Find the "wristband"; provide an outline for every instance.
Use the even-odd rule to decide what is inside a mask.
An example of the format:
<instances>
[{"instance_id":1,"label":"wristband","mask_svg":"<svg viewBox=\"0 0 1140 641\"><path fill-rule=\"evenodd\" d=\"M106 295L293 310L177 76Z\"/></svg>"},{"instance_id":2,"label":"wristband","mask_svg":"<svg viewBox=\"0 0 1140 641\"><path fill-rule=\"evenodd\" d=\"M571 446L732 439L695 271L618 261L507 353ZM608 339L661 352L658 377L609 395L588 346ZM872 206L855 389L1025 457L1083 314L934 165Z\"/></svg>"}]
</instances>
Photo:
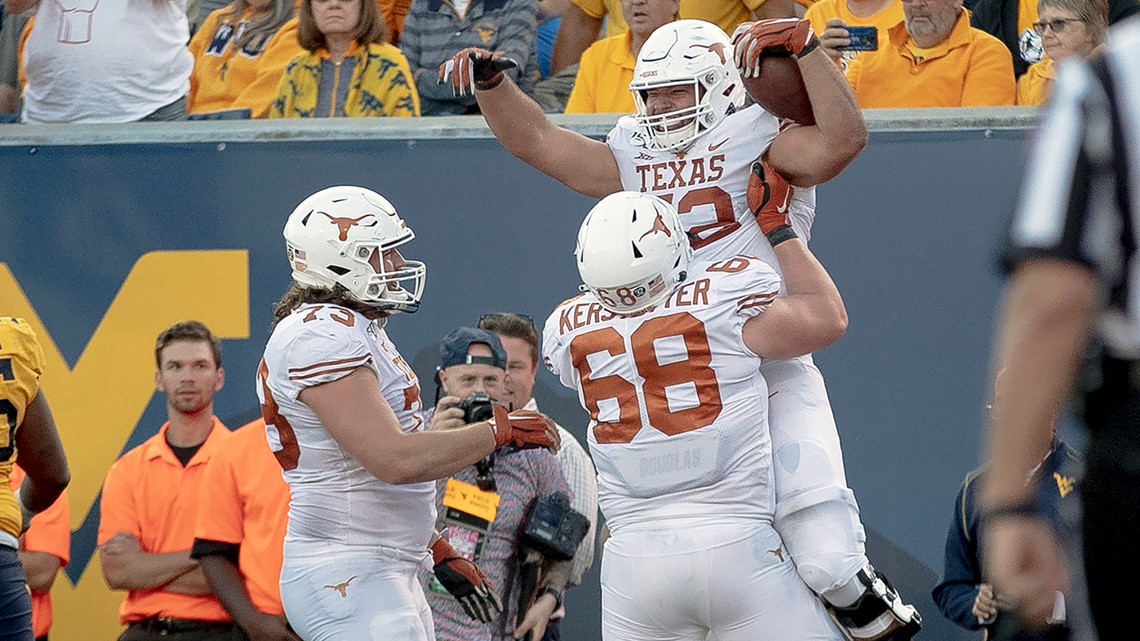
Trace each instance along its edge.
<instances>
[{"instance_id":1,"label":"wristband","mask_svg":"<svg viewBox=\"0 0 1140 641\"><path fill-rule=\"evenodd\" d=\"M790 225L782 225L771 230L764 234L773 248L779 244L788 240L799 238Z\"/></svg>"},{"instance_id":2,"label":"wristband","mask_svg":"<svg viewBox=\"0 0 1140 641\"><path fill-rule=\"evenodd\" d=\"M504 80L504 75L502 71L499 71L491 78L485 81L476 80L474 83L476 89L482 91L487 91L495 88Z\"/></svg>"},{"instance_id":3,"label":"wristband","mask_svg":"<svg viewBox=\"0 0 1140 641\"><path fill-rule=\"evenodd\" d=\"M1001 519L1013 517L1034 518L1043 518L1036 505L1030 502L1022 502L997 506L991 508L985 509L981 512L981 517L984 522L989 522Z\"/></svg>"},{"instance_id":4,"label":"wristband","mask_svg":"<svg viewBox=\"0 0 1140 641\"><path fill-rule=\"evenodd\" d=\"M551 594L556 600L555 611L559 610L562 607L564 599L564 592L548 586L540 589L535 600L545 594Z\"/></svg>"},{"instance_id":5,"label":"wristband","mask_svg":"<svg viewBox=\"0 0 1140 641\"><path fill-rule=\"evenodd\" d=\"M820 46L820 39L816 36L814 34L812 38L796 56L797 59L802 58L810 53Z\"/></svg>"}]
</instances>

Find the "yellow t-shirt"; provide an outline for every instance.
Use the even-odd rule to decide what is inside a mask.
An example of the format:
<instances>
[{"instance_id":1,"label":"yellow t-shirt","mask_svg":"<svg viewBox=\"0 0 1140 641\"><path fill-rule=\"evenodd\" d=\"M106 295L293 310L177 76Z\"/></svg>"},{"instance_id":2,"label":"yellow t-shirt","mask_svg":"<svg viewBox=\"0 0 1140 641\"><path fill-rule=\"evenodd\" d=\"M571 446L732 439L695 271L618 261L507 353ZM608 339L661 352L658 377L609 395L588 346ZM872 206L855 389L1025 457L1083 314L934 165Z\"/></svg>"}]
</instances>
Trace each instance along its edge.
<instances>
[{"instance_id":1,"label":"yellow t-shirt","mask_svg":"<svg viewBox=\"0 0 1140 641\"><path fill-rule=\"evenodd\" d=\"M1042 60L1030 66L1026 72L1018 79L1017 84L1016 104L1026 106L1043 104L1049 96L1055 73L1053 60L1047 57Z\"/></svg>"},{"instance_id":2,"label":"yellow t-shirt","mask_svg":"<svg viewBox=\"0 0 1140 641\"><path fill-rule=\"evenodd\" d=\"M970 27L968 13L964 8L949 38L938 46L919 50L910 39L904 24L897 25L889 31L889 45L876 51L863 53L849 64L845 73L861 108L889 108L991 106L1013 105L1016 91L1011 54L1000 40L980 30Z\"/></svg>"},{"instance_id":3,"label":"yellow t-shirt","mask_svg":"<svg viewBox=\"0 0 1140 641\"><path fill-rule=\"evenodd\" d=\"M203 113L236 108L250 108L253 119L266 117L285 68L292 59L303 52L297 38L298 18L292 18L274 33L250 41L238 52L235 47L236 35L253 14L253 8L248 10L236 21L223 18L230 8L224 7L210 14L191 40L189 48L195 59L187 105L189 113Z\"/></svg>"},{"instance_id":4,"label":"yellow t-shirt","mask_svg":"<svg viewBox=\"0 0 1140 641\"><path fill-rule=\"evenodd\" d=\"M23 422L26 409L39 392L39 379L43 372L43 360L41 348L32 329L24 320L4 316L0 321L0 531L11 536L10 542L20 535L22 527L22 515L9 481L18 454L15 439L17 429Z\"/></svg>"},{"instance_id":5,"label":"yellow t-shirt","mask_svg":"<svg viewBox=\"0 0 1140 641\"><path fill-rule=\"evenodd\" d=\"M684 19L699 19L716 24L730 35L740 23L750 21L752 12L763 4L765 0L680 0L680 17ZM602 18L608 14L606 36L610 37L624 33L629 30L622 13L620 0L573 0L573 2L587 14L595 18Z\"/></svg>"},{"instance_id":6,"label":"yellow t-shirt","mask_svg":"<svg viewBox=\"0 0 1140 641\"><path fill-rule=\"evenodd\" d=\"M565 113L633 113L636 109L632 95L629 90L629 85L632 80L636 61L631 51L631 36L628 32L622 35L612 36L595 42L582 55L576 80L565 108Z\"/></svg>"}]
</instances>

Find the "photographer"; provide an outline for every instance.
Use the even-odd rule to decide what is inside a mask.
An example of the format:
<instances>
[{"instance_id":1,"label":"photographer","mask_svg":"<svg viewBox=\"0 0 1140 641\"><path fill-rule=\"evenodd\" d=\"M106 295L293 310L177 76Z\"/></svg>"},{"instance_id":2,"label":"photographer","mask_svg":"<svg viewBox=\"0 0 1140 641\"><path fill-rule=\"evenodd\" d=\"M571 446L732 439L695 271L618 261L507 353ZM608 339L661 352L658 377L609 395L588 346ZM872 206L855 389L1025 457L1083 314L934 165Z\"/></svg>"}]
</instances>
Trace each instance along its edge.
<instances>
[{"instance_id":1,"label":"photographer","mask_svg":"<svg viewBox=\"0 0 1140 641\"><path fill-rule=\"evenodd\" d=\"M498 619L488 624L476 623L464 614L461 605L429 578L427 596L435 621L436 638L440 641L496 641L520 638L541 639L549 616L560 606L573 562L544 560L534 599L527 598L526 627L517 629L523 566L528 551L520 543L532 510L540 498L559 493L569 496L569 490L556 456L544 449L505 449L496 451L485 459L437 483L437 528L460 553L478 563L503 601L504 610ZM441 364L438 372L439 398L428 425L430 430L453 429L477 420L490 410L490 404L503 398L507 356L500 340L494 333L474 328L460 328L445 336L440 345Z\"/></svg>"},{"instance_id":2,"label":"photographer","mask_svg":"<svg viewBox=\"0 0 1140 641\"><path fill-rule=\"evenodd\" d=\"M494 312L480 316L478 327L496 333L502 342L507 355L507 377L504 383L504 400L510 407L539 410L533 395L540 351L538 330L529 316L511 312ZM558 426L561 442L557 457L573 494L571 507L589 521L587 531L573 556L573 563L569 587L578 585L593 563L598 513L597 473L589 455L572 433ZM548 624L543 641L559 641L560 637L561 621L567 615L564 607L556 610Z\"/></svg>"}]
</instances>

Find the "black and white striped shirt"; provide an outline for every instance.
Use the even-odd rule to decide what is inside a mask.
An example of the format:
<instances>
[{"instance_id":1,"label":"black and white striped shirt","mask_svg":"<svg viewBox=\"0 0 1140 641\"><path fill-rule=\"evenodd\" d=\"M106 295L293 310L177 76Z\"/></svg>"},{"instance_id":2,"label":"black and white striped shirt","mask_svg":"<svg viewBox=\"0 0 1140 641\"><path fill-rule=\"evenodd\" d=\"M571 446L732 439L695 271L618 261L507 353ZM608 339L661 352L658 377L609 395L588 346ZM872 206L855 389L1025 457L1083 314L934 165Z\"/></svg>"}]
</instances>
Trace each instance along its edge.
<instances>
[{"instance_id":1,"label":"black and white striped shirt","mask_svg":"<svg viewBox=\"0 0 1140 641\"><path fill-rule=\"evenodd\" d=\"M1027 167L1005 257L1006 269L1013 269L1023 261L1036 256L1049 256L1079 262L1093 269L1105 287L1105 306L1098 324L1099 337L1113 357L1140 360L1140 257L1137 253L1137 242L1140 237L1140 30L1140 18L1133 18L1109 30L1107 54L1087 63L1060 63L1045 116L1031 143Z\"/></svg>"}]
</instances>

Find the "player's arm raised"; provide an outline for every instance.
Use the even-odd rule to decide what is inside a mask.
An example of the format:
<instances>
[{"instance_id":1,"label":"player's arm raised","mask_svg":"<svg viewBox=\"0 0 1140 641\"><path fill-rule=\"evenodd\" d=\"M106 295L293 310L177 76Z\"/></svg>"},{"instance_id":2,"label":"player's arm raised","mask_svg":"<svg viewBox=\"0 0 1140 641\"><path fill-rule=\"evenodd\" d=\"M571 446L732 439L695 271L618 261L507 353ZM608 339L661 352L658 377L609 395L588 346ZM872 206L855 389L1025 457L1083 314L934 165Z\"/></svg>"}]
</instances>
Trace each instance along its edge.
<instances>
[{"instance_id":1,"label":"player's arm raised","mask_svg":"<svg viewBox=\"0 0 1140 641\"><path fill-rule=\"evenodd\" d=\"M767 157L773 167L794 185L809 186L825 182L835 177L857 157L867 143L866 124L848 82L819 44L808 21L794 18L743 23L734 34L735 61L744 76L759 75L761 57L768 55L795 57L804 81L816 122L811 126L794 127L779 134L771 144Z\"/></svg>"},{"instance_id":2,"label":"player's arm raised","mask_svg":"<svg viewBox=\"0 0 1140 641\"><path fill-rule=\"evenodd\" d=\"M503 146L516 157L574 190L588 196L599 198L621 190L620 175L616 161L607 145L554 124L536 103L501 71L517 64L513 61L483 49L469 48L461 51L439 68L440 82L449 82L457 95L473 91L487 124Z\"/></svg>"},{"instance_id":3,"label":"player's arm raised","mask_svg":"<svg viewBox=\"0 0 1140 641\"><path fill-rule=\"evenodd\" d=\"M298 398L310 407L336 442L375 477L388 483L403 484L433 480L447 476L476 463L497 448L509 444L520 446L544 446L556 451L559 445L553 428L527 417L509 416L504 408L495 405L495 419L447 431L402 432L396 415L381 394L375 373L362 366L340 379L304 388Z\"/></svg>"},{"instance_id":4,"label":"player's arm raised","mask_svg":"<svg viewBox=\"0 0 1140 641\"><path fill-rule=\"evenodd\" d=\"M763 312L745 322L742 336L747 347L760 356L778 359L790 358L813 352L833 344L844 335L848 322L845 306L833 280L801 239L796 236L787 217L787 204L791 196L791 186L766 163L756 162L753 166L748 192L750 206L757 215L757 220L772 246L784 275L787 296L775 298Z\"/></svg>"}]
</instances>

